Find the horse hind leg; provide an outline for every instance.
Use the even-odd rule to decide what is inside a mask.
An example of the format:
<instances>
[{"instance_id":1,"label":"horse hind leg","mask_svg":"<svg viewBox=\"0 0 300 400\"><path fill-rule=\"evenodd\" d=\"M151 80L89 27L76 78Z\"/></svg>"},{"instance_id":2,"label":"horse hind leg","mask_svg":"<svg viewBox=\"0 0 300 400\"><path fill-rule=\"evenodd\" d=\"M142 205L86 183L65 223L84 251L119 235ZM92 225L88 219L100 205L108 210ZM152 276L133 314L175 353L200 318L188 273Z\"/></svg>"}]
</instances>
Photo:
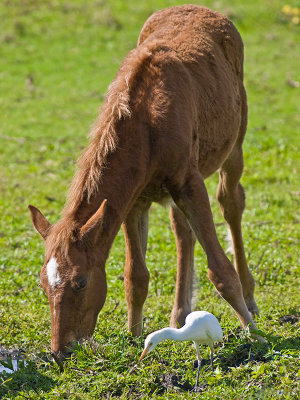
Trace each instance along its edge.
<instances>
[{"instance_id":1,"label":"horse hind leg","mask_svg":"<svg viewBox=\"0 0 300 400\"><path fill-rule=\"evenodd\" d=\"M174 205L170 209L171 226L175 236L177 251L177 274L175 298L170 321L170 325L175 328L184 325L186 316L191 312L192 292L193 281L194 259L195 236L184 214Z\"/></svg>"},{"instance_id":2,"label":"horse hind leg","mask_svg":"<svg viewBox=\"0 0 300 400\"><path fill-rule=\"evenodd\" d=\"M221 210L230 230L232 241L235 264L235 268L239 276L242 286L244 299L249 310L253 316L258 315L258 308L254 298L254 288L255 284L253 276L248 267L243 244L241 224L242 216L245 206L245 196L243 187L239 182L243 169L243 156L242 149L240 146L235 148L219 171L219 183L217 193L217 198L220 204Z\"/></svg>"},{"instance_id":3,"label":"horse hind leg","mask_svg":"<svg viewBox=\"0 0 300 400\"><path fill-rule=\"evenodd\" d=\"M243 295L240 279L233 266L226 256L219 243L216 233L206 188L202 177L196 167L189 170L185 177L185 182L181 185L170 185L169 190L176 204L185 215L189 222L197 238L206 252L208 263L208 276L222 297L232 306L241 322L244 328L249 325L256 330L255 324L247 307Z\"/></svg>"},{"instance_id":4,"label":"horse hind leg","mask_svg":"<svg viewBox=\"0 0 300 400\"><path fill-rule=\"evenodd\" d=\"M125 293L128 309L128 330L135 336L140 336L142 333L142 325L143 305L147 297L149 280L149 273L145 261L145 256L147 247L148 229L148 211L151 204L140 202L133 207L123 224L123 230L125 238L126 248L126 262L124 274Z\"/></svg>"}]
</instances>

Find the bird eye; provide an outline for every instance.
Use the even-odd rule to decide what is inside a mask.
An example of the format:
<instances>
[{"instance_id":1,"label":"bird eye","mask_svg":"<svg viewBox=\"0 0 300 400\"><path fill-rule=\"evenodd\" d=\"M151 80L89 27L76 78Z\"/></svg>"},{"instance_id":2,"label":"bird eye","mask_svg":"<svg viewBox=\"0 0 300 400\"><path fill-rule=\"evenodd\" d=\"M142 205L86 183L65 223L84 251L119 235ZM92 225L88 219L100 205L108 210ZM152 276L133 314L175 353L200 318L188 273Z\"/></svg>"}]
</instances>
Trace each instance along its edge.
<instances>
[{"instance_id":1,"label":"bird eye","mask_svg":"<svg viewBox=\"0 0 300 400\"><path fill-rule=\"evenodd\" d=\"M76 291L79 291L85 288L87 284L87 278L83 278L79 279L76 283L75 288Z\"/></svg>"}]
</instances>

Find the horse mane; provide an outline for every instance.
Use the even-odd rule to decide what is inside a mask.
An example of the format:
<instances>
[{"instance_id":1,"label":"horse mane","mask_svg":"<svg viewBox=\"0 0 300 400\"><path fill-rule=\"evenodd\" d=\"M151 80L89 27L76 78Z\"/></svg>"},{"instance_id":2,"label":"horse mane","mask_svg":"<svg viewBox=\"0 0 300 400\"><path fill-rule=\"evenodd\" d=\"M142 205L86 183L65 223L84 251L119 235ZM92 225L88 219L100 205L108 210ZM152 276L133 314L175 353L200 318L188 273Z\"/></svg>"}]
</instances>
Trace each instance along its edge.
<instances>
[{"instance_id":1,"label":"horse mane","mask_svg":"<svg viewBox=\"0 0 300 400\"><path fill-rule=\"evenodd\" d=\"M52 227L51 234L47 240L47 248L51 254L58 248L66 254L71 242L76 240L76 232L78 225L74 216L83 200L89 201L93 194L97 191L103 170L106 164L107 156L116 150L118 143L118 137L119 133L116 129L117 123L123 119L132 118L132 104L137 103L134 99L141 83L141 76L150 64L154 54L160 51L166 51L166 45L155 42L152 42L146 45L139 46L128 53L121 65L116 76L110 85L103 105L100 110L99 115L89 134L89 143L82 153L77 162L77 170L69 189L65 206L62 212L62 219Z\"/></svg>"},{"instance_id":2,"label":"horse mane","mask_svg":"<svg viewBox=\"0 0 300 400\"><path fill-rule=\"evenodd\" d=\"M107 94L99 115L89 135L89 143L77 161L77 170L68 192L67 201L62 214L65 216L73 213L85 197L88 202L97 189L100 181L103 169L105 168L107 156L117 148L118 140L118 133L116 129L117 122L123 119L131 118L132 114L132 110L131 105L137 102L135 98L141 82L140 78L156 53L160 51L166 51L168 48L163 44L155 41L145 45L139 46L128 53L121 65L115 78L109 86Z\"/></svg>"}]
</instances>

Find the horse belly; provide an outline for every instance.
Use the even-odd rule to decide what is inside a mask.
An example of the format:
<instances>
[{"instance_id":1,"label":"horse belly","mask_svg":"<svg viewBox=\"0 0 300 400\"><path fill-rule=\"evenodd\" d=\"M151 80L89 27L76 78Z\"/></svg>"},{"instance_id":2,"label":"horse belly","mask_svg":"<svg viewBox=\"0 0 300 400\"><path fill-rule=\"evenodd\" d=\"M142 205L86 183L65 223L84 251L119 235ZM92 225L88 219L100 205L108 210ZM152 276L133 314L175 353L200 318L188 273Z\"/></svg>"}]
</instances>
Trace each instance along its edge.
<instances>
[{"instance_id":1,"label":"horse belly","mask_svg":"<svg viewBox=\"0 0 300 400\"><path fill-rule=\"evenodd\" d=\"M204 179L211 175L221 167L228 157L232 150L235 144L239 133L240 117L236 122L234 118L229 126L226 127L225 122L222 124L223 120L219 120L217 128L212 127L208 135L203 137L200 131L198 146L198 167L200 172Z\"/></svg>"},{"instance_id":2,"label":"horse belly","mask_svg":"<svg viewBox=\"0 0 300 400\"><path fill-rule=\"evenodd\" d=\"M203 177L207 177L220 168L229 155L233 148L239 135L241 120L241 106L240 85L239 78L229 70L229 66L224 59L224 63L219 63L218 73L214 78L215 89L208 88L206 93L208 92L210 96L209 101L205 102L200 94L198 114L196 120L196 135L197 139L193 145L193 150L196 154L199 169ZM200 86L200 92L204 89Z\"/></svg>"}]
</instances>

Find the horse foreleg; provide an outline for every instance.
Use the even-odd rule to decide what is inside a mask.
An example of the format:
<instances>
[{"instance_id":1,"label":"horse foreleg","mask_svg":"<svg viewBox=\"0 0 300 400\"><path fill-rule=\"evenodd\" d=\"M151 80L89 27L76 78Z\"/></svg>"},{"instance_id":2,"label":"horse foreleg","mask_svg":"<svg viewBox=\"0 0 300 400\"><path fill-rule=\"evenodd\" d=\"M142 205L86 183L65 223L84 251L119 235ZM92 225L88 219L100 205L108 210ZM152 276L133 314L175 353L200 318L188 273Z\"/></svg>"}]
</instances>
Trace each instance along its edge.
<instances>
[{"instance_id":1,"label":"horse foreleg","mask_svg":"<svg viewBox=\"0 0 300 400\"><path fill-rule=\"evenodd\" d=\"M195 236L184 214L174 205L170 209L170 216L172 228L175 236L177 251L177 273L175 298L170 322L171 326L177 328L178 324L182 327L185 323L185 318L191 311L192 292L193 280L194 256Z\"/></svg>"},{"instance_id":2,"label":"horse foreleg","mask_svg":"<svg viewBox=\"0 0 300 400\"><path fill-rule=\"evenodd\" d=\"M174 201L186 216L197 238L206 252L208 263L208 276L222 297L232 306L241 322L244 328L249 324L255 329L255 324L246 306L239 277L230 261L229 261L221 247L217 237L205 184L198 170L195 168L187 173L185 177L185 181L182 186L172 185L169 189Z\"/></svg>"},{"instance_id":3,"label":"horse foreleg","mask_svg":"<svg viewBox=\"0 0 300 400\"><path fill-rule=\"evenodd\" d=\"M241 148L235 148L222 167L219 172L219 182L217 194L217 198L220 204L221 210L225 219L229 226L231 235L235 262L235 268L239 276L242 285L243 295L249 311L251 312L253 316L258 313L258 308L254 299L254 288L255 284L253 276L248 267L243 244L241 224L242 216L245 206L245 197L243 187L239 182L243 168L243 156Z\"/></svg>"},{"instance_id":4,"label":"horse foreleg","mask_svg":"<svg viewBox=\"0 0 300 400\"><path fill-rule=\"evenodd\" d=\"M143 305L147 296L149 279L149 273L145 263L145 257L147 245L148 227L148 211L150 204L138 203L131 210L123 224L123 229L126 245L126 262L124 274L125 292L128 309L128 330L135 336L139 336L142 332L142 313Z\"/></svg>"}]
</instances>

